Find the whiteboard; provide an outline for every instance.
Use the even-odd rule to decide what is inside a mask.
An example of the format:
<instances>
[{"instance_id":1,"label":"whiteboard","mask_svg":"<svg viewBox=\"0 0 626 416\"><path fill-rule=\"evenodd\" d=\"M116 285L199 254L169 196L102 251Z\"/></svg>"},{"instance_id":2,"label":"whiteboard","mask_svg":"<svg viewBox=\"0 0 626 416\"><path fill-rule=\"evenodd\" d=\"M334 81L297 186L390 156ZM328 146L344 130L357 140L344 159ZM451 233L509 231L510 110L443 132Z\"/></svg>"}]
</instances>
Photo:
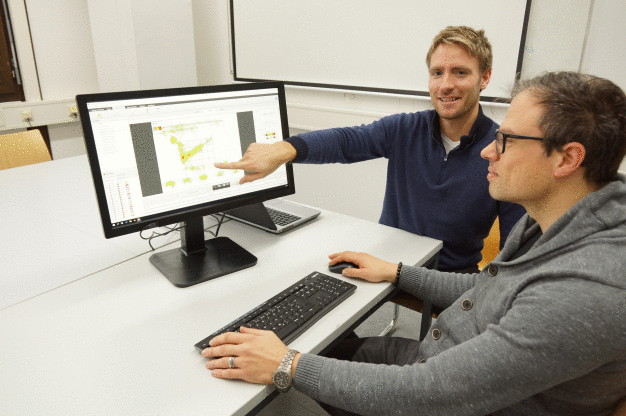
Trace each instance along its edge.
<instances>
[{"instance_id":1,"label":"whiteboard","mask_svg":"<svg viewBox=\"0 0 626 416\"><path fill-rule=\"evenodd\" d=\"M426 0L231 0L231 30L235 81L280 80L287 84L421 95L428 95L428 75L425 58L432 39L440 30L449 25L464 25L484 30L492 45L494 58L491 83L481 96L485 100L509 96L511 88L521 68L525 35L531 0L448 0L444 2Z\"/></svg>"}]
</instances>

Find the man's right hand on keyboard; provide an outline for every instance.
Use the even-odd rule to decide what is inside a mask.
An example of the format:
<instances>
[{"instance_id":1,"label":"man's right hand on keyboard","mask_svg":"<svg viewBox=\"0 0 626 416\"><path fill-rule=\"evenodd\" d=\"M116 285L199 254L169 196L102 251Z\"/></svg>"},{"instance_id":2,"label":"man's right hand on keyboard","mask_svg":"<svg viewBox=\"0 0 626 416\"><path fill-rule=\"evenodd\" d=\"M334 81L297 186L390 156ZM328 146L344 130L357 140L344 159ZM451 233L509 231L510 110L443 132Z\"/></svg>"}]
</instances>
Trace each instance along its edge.
<instances>
[{"instance_id":1,"label":"man's right hand on keyboard","mask_svg":"<svg viewBox=\"0 0 626 416\"><path fill-rule=\"evenodd\" d=\"M289 348L271 331L242 327L239 333L230 332L216 336L210 342L210 347L203 350L202 355L207 358L222 357L206 361L205 367L211 371L212 376L219 378L232 379L239 379L258 384L272 384L272 375L278 367ZM293 371L300 354L298 354L292 365ZM229 361L231 357L235 357L232 361L234 368L230 368Z\"/></svg>"}]
</instances>

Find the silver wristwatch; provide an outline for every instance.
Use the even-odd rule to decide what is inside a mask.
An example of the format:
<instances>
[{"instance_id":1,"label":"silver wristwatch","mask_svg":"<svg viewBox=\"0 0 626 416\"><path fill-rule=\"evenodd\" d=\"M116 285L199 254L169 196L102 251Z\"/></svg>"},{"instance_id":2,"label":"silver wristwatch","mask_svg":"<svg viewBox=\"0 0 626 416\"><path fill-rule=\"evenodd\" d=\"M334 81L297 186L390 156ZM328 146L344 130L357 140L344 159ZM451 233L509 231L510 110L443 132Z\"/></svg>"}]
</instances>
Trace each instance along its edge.
<instances>
[{"instance_id":1,"label":"silver wristwatch","mask_svg":"<svg viewBox=\"0 0 626 416\"><path fill-rule=\"evenodd\" d=\"M291 371L292 363L298 351L294 350L289 350L284 357L281 363L277 369L273 374L272 379L273 383L281 393L285 393L290 389L292 382Z\"/></svg>"}]
</instances>

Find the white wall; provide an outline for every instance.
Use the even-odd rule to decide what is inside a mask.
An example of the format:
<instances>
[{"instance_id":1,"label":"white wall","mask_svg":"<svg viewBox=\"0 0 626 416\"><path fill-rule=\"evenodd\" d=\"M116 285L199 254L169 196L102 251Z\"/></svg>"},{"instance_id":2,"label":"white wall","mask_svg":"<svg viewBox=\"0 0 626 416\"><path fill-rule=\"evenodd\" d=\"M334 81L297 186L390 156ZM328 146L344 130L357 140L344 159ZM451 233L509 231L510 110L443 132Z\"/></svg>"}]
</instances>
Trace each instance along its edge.
<instances>
[{"instance_id":1,"label":"white wall","mask_svg":"<svg viewBox=\"0 0 626 416\"><path fill-rule=\"evenodd\" d=\"M42 100L49 100L70 98L78 93L93 92L98 92L98 83L89 21L87 17L87 3L83 0L67 0L59 2L41 2L41 0L26 0L28 17Z\"/></svg>"},{"instance_id":2,"label":"white wall","mask_svg":"<svg viewBox=\"0 0 626 416\"><path fill-rule=\"evenodd\" d=\"M590 73L612 80L626 91L626 51L624 28L626 20L626 3L622 0L603 0L593 2L593 6L590 19L590 27L582 57L580 71Z\"/></svg>"},{"instance_id":3,"label":"white wall","mask_svg":"<svg viewBox=\"0 0 626 416\"><path fill-rule=\"evenodd\" d=\"M191 0L107 0L87 0L89 24L91 28L90 42L94 51L99 85L99 91L120 91L142 89L173 88L197 85L192 8Z\"/></svg>"},{"instance_id":4,"label":"white wall","mask_svg":"<svg viewBox=\"0 0 626 416\"><path fill-rule=\"evenodd\" d=\"M8 0L14 33L19 64L21 68L26 101L0 104L0 128L5 130L33 126L49 126L53 158L65 157L84 152L82 135L76 118L69 117L70 107L75 107L74 98L76 94L106 91L163 88L196 85L197 79L194 40L194 29L191 0L161 0L157 2L150 0L69 0L50 2L38 0ZM32 122L22 122L21 111L26 109L32 113Z\"/></svg>"},{"instance_id":5,"label":"white wall","mask_svg":"<svg viewBox=\"0 0 626 416\"><path fill-rule=\"evenodd\" d=\"M228 7L228 0L193 0L193 8L198 85L215 85L232 83L233 79L230 55L230 40L229 33L230 21Z\"/></svg>"}]
</instances>

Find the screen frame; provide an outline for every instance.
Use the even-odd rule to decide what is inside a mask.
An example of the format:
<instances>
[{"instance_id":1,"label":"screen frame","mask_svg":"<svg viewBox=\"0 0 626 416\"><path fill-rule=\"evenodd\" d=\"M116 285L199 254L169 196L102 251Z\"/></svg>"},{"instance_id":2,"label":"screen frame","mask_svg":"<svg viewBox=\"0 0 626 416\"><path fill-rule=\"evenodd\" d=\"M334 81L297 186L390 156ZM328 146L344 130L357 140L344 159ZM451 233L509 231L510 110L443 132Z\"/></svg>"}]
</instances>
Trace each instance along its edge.
<instances>
[{"instance_id":1,"label":"screen frame","mask_svg":"<svg viewBox=\"0 0 626 416\"><path fill-rule=\"evenodd\" d=\"M219 213L230 209L289 195L295 194L295 184L291 161L285 164L287 179L286 185L256 191L215 201L208 202L164 212L152 215L156 218L149 221L131 222L114 227L111 222L104 184L87 104L92 102L164 97L180 95L187 95L244 91L251 91L263 89L274 88L278 89L279 107L283 139L289 137L289 132L284 83L280 81L261 82L161 89L82 94L75 96L84 136L85 144L105 237L111 238L157 227L185 221L197 217Z\"/></svg>"}]
</instances>

